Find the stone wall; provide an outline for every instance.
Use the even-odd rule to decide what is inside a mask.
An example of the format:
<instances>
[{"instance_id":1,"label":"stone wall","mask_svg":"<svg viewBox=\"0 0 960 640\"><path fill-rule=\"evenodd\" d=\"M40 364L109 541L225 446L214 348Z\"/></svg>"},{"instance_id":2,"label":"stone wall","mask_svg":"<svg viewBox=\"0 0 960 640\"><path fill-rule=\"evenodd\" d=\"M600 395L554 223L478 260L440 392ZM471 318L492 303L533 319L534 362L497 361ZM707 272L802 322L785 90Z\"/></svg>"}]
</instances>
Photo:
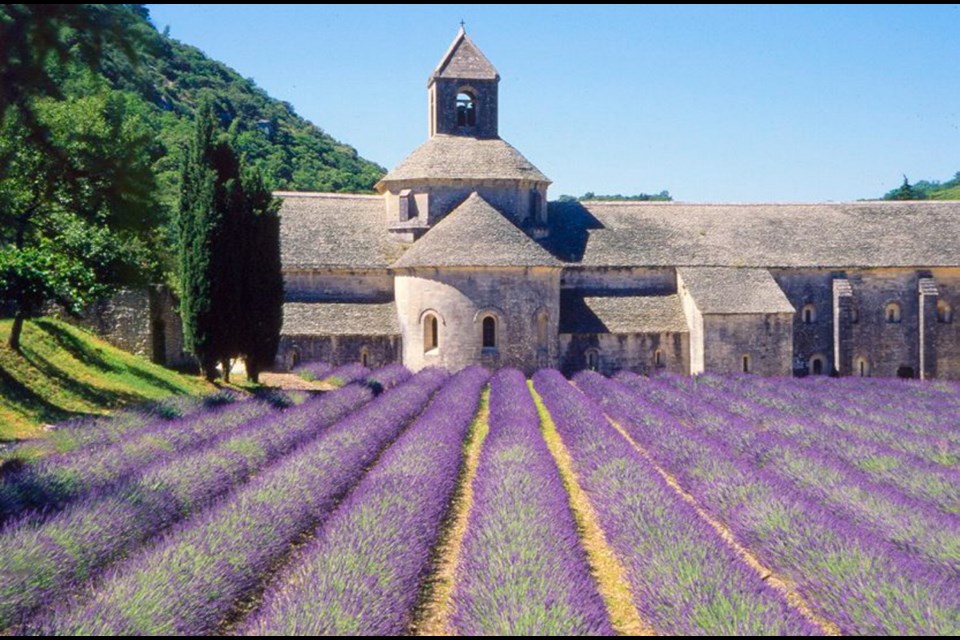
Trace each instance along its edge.
<instances>
[{"instance_id":1,"label":"stone wall","mask_svg":"<svg viewBox=\"0 0 960 640\"><path fill-rule=\"evenodd\" d=\"M668 295L676 292L676 281L675 268L614 267L570 267L563 270L561 281L561 289L577 289L588 295L596 293L611 293L639 295Z\"/></svg>"},{"instance_id":2,"label":"stone wall","mask_svg":"<svg viewBox=\"0 0 960 640\"><path fill-rule=\"evenodd\" d=\"M660 334L559 334L560 359L558 366L567 376L588 368L588 352L595 351L597 359L596 370L605 375L610 375L622 370L631 371L642 374L649 374L661 371L685 375L689 374L689 333L664 333ZM661 356L660 364L655 363L657 350Z\"/></svg>"},{"instance_id":3,"label":"stone wall","mask_svg":"<svg viewBox=\"0 0 960 640\"><path fill-rule=\"evenodd\" d=\"M444 78L437 78L428 89L429 117L428 129L430 137L436 134L469 135L481 138L494 138L498 136L498 80L472 80ZM473 95L477 111L475 127L458 127L456 105L457 95L461 90L465 90Z\"/></svg>"},{"instance_id":4,"label":"stone wall","mask_svg":"<svg viewBox=\"0 0 960 640\"><path fill-rule=\"evenodd\" d=\"M415 203L416 214L429 225L434 225L464 201L474 190L495 208L520 226L530 226L536 222L531 198L534 191L539 193L537 213L542 221L546 221L546 204L547 184L521 180L474 180L468 181L452 180L435 180L418 184L414 181L404 181L402 190L409 190ZM399 191L388 191L385 195L386 216L388 226L400 222Z\"/></svg>"},{"instance_id":5,"label":"stone wall","mask_svg":"<svg viewBox=\"0 0 960 640\"><path fill-rule=\"evenodd\" d=\"M284 271L285 301L291 302L340 301L388 301L393 299L393 276L386 270L325 269L306 271Z\"/></svg>"},{"instance_id":6,"label":"stone wall","mask_svg":"<svg viewBox=\"0 0 960 640\"><path fill-rule=\"evenodd\" d=\"M541 367L556 366L557 359L559 316L559 269L519 267L494 269L439 269L419 268L396 274L395 292L404 346L403 363L413 371L432 365L443 366L452 371L477 363L492 367L513 366L530 373ZM438 348L425 350L424 331L427 314L433 313L438 319ZM496 348L486 349L482 346L482 321L487 314L496 317ZM538 335L536 317L541 310L547 313L545 340L541 341Z\"/></svg>"},{"instance_id":7,"label":"stone wall","mask_svg":"<svg viewBox=\"0 0 960 640\"><path fill-rule=\"evenodd\" d=\"M366 354L366 367L375 368L388 364L399 363L402 359L401 336L342 336L282 336L275 365L277 369L288 371L300 364L315 361L323 361L335 366L352 363L362 363Z\"/></svg>"},{"instance_id":8,"label":"stone wall","mask_svg":"<svg viewBox=\"0 0 960 640\"><path fill-rule=\"evenodd\" d=\"M960 269L944 269L931 269L932 275L937 284L940 302L947 305L945 317L939 317L934 329L934 335L932 341L934 343L936 376L944 378L960 378L960 321L957 316L960 311Z\"/></svg>"},{"instance_id":9,"label":"stone wall","mask_svg":"<svg viewBox=\"0 0 960 640\"><path fill-rule=\"evenodd\" d=\"M743 356L749 357L749 373L767 376L787 376L792 374L793 336L793 314L743 314L703 315L704 371L719 373L737 373L743 371Z\"/></svg>"}]
</instances>

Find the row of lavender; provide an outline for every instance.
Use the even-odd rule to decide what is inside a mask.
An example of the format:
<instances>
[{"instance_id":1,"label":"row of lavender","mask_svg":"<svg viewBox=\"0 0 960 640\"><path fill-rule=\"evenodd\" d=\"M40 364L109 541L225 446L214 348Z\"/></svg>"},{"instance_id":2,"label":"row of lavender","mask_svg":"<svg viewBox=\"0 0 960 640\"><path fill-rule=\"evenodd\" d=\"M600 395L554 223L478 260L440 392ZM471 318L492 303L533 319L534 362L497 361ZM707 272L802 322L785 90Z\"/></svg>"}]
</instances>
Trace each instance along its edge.
<instances>
[{"instance_id":1,"label":"row of lavender","mask_svg":"<svg viewBox=\"0 0 960 640\"><path fill-rule=\"evenodd\" d=\"M269 581L271 570L286 557L293 542L326 520L344 497L352 492L366 470L422 409L448 376L442 370L428 369L328 427L319 437L290 454L248 484L227 495L213 507L173 528L153 544L107 572L100 585L35 621L33 629L49 634L174 634L193 635L214 633Z\"/></svg>"},{"instance_id":2,"label":"row of lavender","mask_svg":"<svg viewBox=\"0 0 960 640\"><path fill-rule=\"evenodd\" d=\"M42 510L23 513L6 523L0 532L0 629L27 622L37 608L58 602L62 596L73 593L112 562L133 551L170 526L197 512L322 433L329 425L349 415L372 398L372 391L366 386L353 385L284 411L272 404L252 401L240 402L225 408L194 412L182 420L149 422L140 429L128 429L124 436L95 448L85 464L83 452L77 451L55 460L47 459L21 473L4 479L4 495L30 495L46 481L61 500ZM393 376L394 383L402 382L402 376Z\"/></svg>"},{"instance_id":3,"label":"row of lavender","mask_svg":"<svg viewBox=\"0 0 960 640\"><path fill-rule=\"evenodd\" d=\"M791 579L819 615L838 624L843 633L872 634L952 634L960 632L960 592L956 576L947 567L932 565L868 527L859 526L817 498L744 453L736 430L720 431L721 413L711 406L699 413L683 409L683 403L662 403L652 395L588 372L575 377L576 385L614 419L670 473L716 517L727 524L739 540L758 554L764 563ZM767 428L770 423L765 421L755 431ZM693 397L686 406L696 406Z\"/></svg>"},{"instance_id":4,"label":"row of lavender","mask_svg":"<svg viewBox=\"0 0 960 640\"><path fill-rule=\"evenodd\" d=\"M820 412L804 413L796 406L791 413L745 400L743 394L734 394L709 386L689 387L687 391L680 391L674 386L628 374L617 376L620 381L664 406L684 423L724 441L742 458L786 481L790 481L809 498L820 502L838 516L850 520L908 551L917 554L934 565L951 568L953 573L960 572L960 517L939 508L951 504L950 494L955 496L960 480L955 471L938 467L930 468L930 463L893 460L902 463L893 483L883 481L893 475L864 465L876 445L861 442L821 419ZM908 489L923 480L923 487L946 488L947 500L929 499L930 489L915 495Z\"/></svg>"}]
</instances>

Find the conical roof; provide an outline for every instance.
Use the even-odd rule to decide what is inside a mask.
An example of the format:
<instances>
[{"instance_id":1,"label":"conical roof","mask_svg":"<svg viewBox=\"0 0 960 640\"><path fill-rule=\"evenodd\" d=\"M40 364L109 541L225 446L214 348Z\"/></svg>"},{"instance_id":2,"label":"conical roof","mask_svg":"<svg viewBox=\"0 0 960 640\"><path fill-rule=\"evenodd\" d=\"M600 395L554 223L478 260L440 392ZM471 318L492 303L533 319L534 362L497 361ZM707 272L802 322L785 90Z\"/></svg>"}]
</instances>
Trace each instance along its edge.
<instances>
[{"instance_id":1,"label":"conical roof","mask_svg":"<svg viewBox=\"0 0 960 640\"><path fill-rule=\"evenodd\" d=\"M498 80L499 76L496 70L487 58L466 34L462 25L454 40L430 77L430 82L437 78L475 79L482 80Z\"/></svg>"},{"instance_id":2,"label":"conical roof","mask_svg":"<svg viewBox=\"0 0 960 640\"><path fill-rule=\"evenodd\" d=\"M547 252L478 194L474 192L461 204L429 231L393 264L393 268L426 267L462 267L563 266L560 262Z\"/></svg>"}]
</instances>

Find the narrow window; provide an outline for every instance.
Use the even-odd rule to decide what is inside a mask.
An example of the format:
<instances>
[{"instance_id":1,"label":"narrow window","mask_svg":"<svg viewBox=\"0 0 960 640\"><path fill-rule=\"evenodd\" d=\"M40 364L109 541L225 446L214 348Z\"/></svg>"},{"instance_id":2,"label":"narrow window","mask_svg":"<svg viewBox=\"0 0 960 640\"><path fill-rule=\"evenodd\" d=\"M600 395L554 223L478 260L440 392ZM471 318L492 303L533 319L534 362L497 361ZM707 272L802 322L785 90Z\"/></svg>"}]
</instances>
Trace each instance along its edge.
<instances>
[{"instance_id":1,"label":"narrow window","mask_svg":"<svg viewBox=\"0 0 960 640\"><path fill-rule=\"evenodd\" d=\"M403 222L411 219L415 214L415 204L413 201L412 191L409 189L404 189L399 194L398 204L399 208L399 221Z\"/></svg>"},{"instance_id":2,"label":"narrow window","mask_svg":"<svg viewBox=\"0 0 960 640\"><path fill-rule=\"evenodd\" d=\"M360 358L362 366L367 367L369 366L369 354L367 349L363 348L361 351Z\"/></svg>"},{"instance_id":3,"label":"narrow window","mask_svg":"<svg viewBox=\"0 0 960 640\"><path fill-rule=\"evenodd\" d=\"M495 318L491 316L486 316L482 322L482 346L486 349L492 349L496 348L496 322Z\"/></svg>"},{"instance_id":4,"label":"narrow window","mask_svg":"<svg viewBox=\"0 0 960 640\"><path fill-rule=\"evenodd\" d=\"M656 350L654 356L654 362L656 367L661 367L664 363L663 356L663 352L660 350Z\"/></svg>"},{"instance_id":5,"label":"narrow window","mask_svg":"<svg viewBox=\"0 0 960 640\"><path fill-rule=\"evenodd\" d=\"M806 324L815 324L817 316L816 313L816 307L812 304L808 304L803 307L802 314L803 322Z\"/></svg>"},{"instance_id":6,"label":"narrow window","mask_svg":"<svg viewBox=\"0 0 960 640\"><path fill-rule=\"evenodd\" d=\"M937 318L939 323L952 323L952 309L949 303L944 300L938 300L937 307Z\"/></svg>"},{"instance_id":7,"label":"narrow window","mask_svg":"<svg viewBox=\"0 0 960 640\"><path fill-rule=\"evenodd\" d=\"M586 352L586 359L587 369L594 371L598 371L599 367L599 352L595 349L591 349Z\"/></svg>"},{"instance_id":8,"label":"narrow window","mask_svg":"<svg viewBox=\"0 0 960 640\"><path fill-rule=\"evenodd\" d=\"M862 357L856 359L854 367L855 375L862 377L867 377L869 374L869 366L866 359Z\"/></svg>"},{"instance_id":9,"label":"narrow window","mask_svg":"<svg viewBox=\"0 0 960 640\"><path fill-rule=\"evenodd\" d=\"M742 355L742 373L750 373L750 355Z\"/></svg>"},{"instance_id":10,"label":"narrow window","mask_svg":"<svg viewBox=\"0 0 960 640\"><path fill-rule=\"evenodd\" d=\"M899 304L895 303L891 303L886 306L885 313L887 323L901 323L901 308Z\"/></svg>"},{"instance_id":11,"label":"narrow window","mask_svg":"<svg viewBox=\"0 0 960 640\"><path fill-rule=\"evenodd\" d=\"M541 197L540 192L536 189L532 189L530 192L530 220L536 224L541 224L544 222L540 214L541 208Z\"/></svg>"},{"instance_id":12,"label":"narrow window","mask_svg":"<svg viewBox=\"0 0 960 640\"><path fill-rule=\"evenodd\" d=\"M548 344L548 312L542 309L537 316L537 335L538 345L542 348L547 348Z\"/></svg>"},{"instance_id":13,"label":"narrow window","mask_svg":"<svg viewBox=\"0 0 960 640\"><path fill-rule=\"evenodd\" d=\"M472 127L476 126L476 101L473 95L462 90L457 97L457 125L460 127Z\"/></svg>"},{"instance_id":14,"label":"narrow window","mask_svg":"<svg viewBox=\"0 0 960 640\"><path fill-rule=\"evenodd\" d=\"M424 318L424 336L423 340L424 344L424 353L438 349L439 344L438 337L438 320L436 316L431 313Z\"/></svg>"},{"instance_id":15,"label":"narrow window","mask_svg":"<svg viewBox=\"0 0 960 640\"><path fill-rule=\"evenodd\" d=\"M811 360L811 374L816 375L822 375L823 371L823 361L820 357L816 357Z\"/></svg>"}]
</instances>

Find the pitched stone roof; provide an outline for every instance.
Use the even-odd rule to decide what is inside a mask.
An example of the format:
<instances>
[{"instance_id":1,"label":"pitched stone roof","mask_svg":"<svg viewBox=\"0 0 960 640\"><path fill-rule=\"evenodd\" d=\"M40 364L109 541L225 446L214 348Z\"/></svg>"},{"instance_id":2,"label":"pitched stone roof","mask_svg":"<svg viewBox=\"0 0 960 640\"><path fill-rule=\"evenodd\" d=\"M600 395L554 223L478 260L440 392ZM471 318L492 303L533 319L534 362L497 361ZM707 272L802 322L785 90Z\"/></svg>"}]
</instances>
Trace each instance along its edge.
<instances>
[{"instance_id":1,"label":"pitched stone roof","mask_svg":"<svg viewBox=\"0 0 960 640\"><path fill-rule=\"evenodd\" d=\"M499 78L497 71L486 57L466 34L462 26L450 46L431 76L431 82L436 78L452 78L490 80L494 80Z\"/></svg>"},{"instance_id":2,"label":"pitched stone roof","mask_svg":"<svg viewBox=\"0 0 960 640\"><path fill-rule=\"evenodd\" d=\"M478 180L485 179L524 180L549 183L549 179L512 146L500 138L481 139L472 137L436 134L415 150L377 183L376 188L382 192L390 182L426 179L461 179Z\"/></svg>"},{"instance_id":3,"label":"pitched stone roof","mask_svg":"<svg viewBox=\"0 0 960 640\"><path fill-rule=\"evenodd\" d=\"M673 266L814 267L836 268L898 266L960 266L960 202L870 202L810 204L712 204L592 202L550 203L551 237L547 246L560 258L587 266Z\"/></svg>"},{"instance_id":4,"label":"pitched stone roof","mask_svg":"<svg viewBox=\"0 0 960 640\"><path fill-rule=\"evenodd\" d=\"M397 268L412 267L442 267L465 266L500 267L513 266L561 266L560 262L553 257L478 194L474 192L461 204L416 242L393 266Z\"/></svg>"},{"instance_id":5,"label":"pitched stone roof","mask_svg":"<svg viewBox=\"0 0 960 640\"><path fill-rule=\"evenodd\" d=\"M282 198L281 217L281 255L284 269L304 269L324 267L386 268L403 253L404 246L390 241L387 235L383 197L375 196L280 192L275 194Z\"/></svg>"},{"instance_id":6,"label":"pitched stone roof","mask_svg":"<svg viewBox=\"0 0 960 640\"><path fill-rule=\"evenodd\" d=\"M596 334L601 333L621 334L689 332L678 295L646 296L584 296L573 291L562 291L561 295L560 316L560 333Z\"/></svg>"},{"instance_id":7,"label":"pitched stone roof","mask_svg":"<svg viewBox=\"0 0 960 640\"><path fill-rule=\"evenodd\" d=\"M792 313L794 308L769 272L764 269L704 267L683 267L677 269L678 278L686 286L698 308L704 314Z\"/></svg>"},{"instance_id":8,"label":"pitched stone roof","mask_svg":"<svg viewBox=\"0 0 960 640\"><path fill-rule=\"evenodd\" d=\"M284 303L283 308L283 322L281 334L286 336L309 335L369 335L400 336L400 330L395 303L353 303L326 302L322 303Z\"/></svg>"}]
</instances>

